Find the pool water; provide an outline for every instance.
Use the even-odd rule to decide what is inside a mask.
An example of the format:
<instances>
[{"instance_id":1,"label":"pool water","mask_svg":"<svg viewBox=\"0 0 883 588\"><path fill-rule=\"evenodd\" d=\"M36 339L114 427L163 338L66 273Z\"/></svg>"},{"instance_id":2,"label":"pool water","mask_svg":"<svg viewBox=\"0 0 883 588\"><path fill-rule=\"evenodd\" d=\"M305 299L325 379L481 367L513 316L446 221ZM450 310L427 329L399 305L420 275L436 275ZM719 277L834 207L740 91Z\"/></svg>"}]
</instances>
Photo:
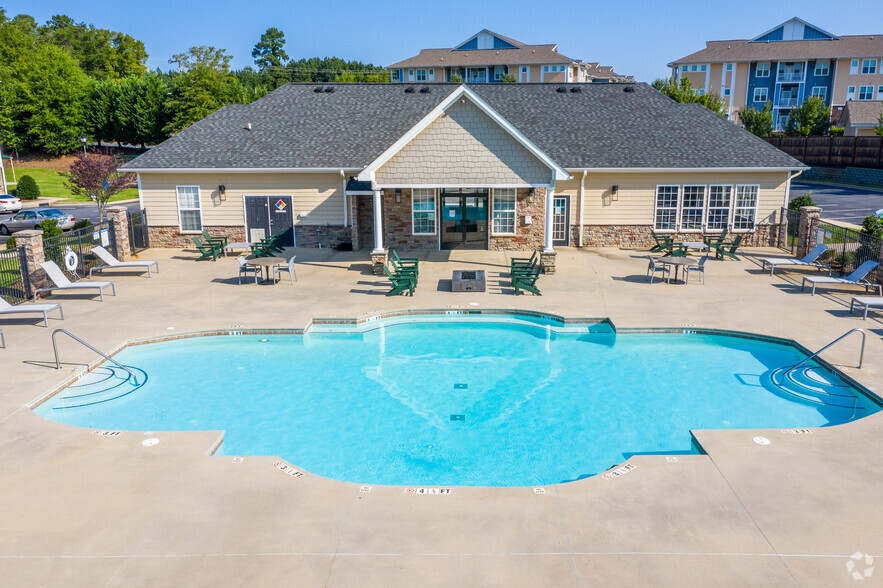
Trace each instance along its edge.
<instances>
[{"instance_id":1,"label":"pool water","mask_svg":"<svg viewBox=\"0 0 883 588\"><path fill-rule=\"evenodd\" d=\"M806 357L789 345L718 335L676 334L615 334L608 328L586 327L567 334L540 324L439 323L374 324L365 332L309 332L305 335L252 335L201 337L128 347L114 357L121 363L141 369L150 377L143 386L106 402L70 407L107 398L87 390L107 385L106 381L85 386L86 394L73 399L63 391L36 409L40 415L71 425L116 430L224 430L223 455L276 455L309 472L339 480L370 484L423 485L520 486L567 482L600 473L636 454L693 453L690 429L811 427L840 424L879 410L878 405L851 388L840 388L849 408L816 405L785 394L770 382L770 371L796 363Z\"/></svg>"}]
</instances>

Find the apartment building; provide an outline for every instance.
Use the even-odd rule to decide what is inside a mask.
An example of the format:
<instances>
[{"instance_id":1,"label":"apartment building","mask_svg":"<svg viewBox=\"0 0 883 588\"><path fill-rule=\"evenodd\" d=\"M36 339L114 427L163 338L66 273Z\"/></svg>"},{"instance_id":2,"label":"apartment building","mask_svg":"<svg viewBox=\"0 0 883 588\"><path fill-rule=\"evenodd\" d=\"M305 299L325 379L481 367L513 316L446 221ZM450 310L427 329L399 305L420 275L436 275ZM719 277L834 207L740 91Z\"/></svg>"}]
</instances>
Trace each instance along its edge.
<instances>
[{"instance_id":1,"label":"apartment building","mask_svg":"<svg viewBox=\"0 0 883 588\"><path fill-rule=\"evenodd\" d=\"M485 29L451 48L422 49L419 54L386 67L391 73L392 82L418 83L451 82L454 75L459 75L466 83L499 83L505 75L512 74L518 83L555 83L626 82L633 81L633 77L617 74L612 67L570 58L559 53L557 44L529 45Z\"/></svg>"},{"instance_id":2,"label":"apartment building","mask_svg":"<svg viewBox=\"0 0 883 588\"><path fill-rule=\"evenodd\" d=\"M773 105L776 129L783 130L792 109L811 96L817 96L832 108L832 117L838 121L846 102L883 100L883 34L837 36L799 18L795 17L753 38L706 42L706 48L669 63L674 75L688 78L696 87L719 94L727 100L729 117L734 118L736 111L746 105L761 109L768 100Z\"/></svg>"}]
</instances>

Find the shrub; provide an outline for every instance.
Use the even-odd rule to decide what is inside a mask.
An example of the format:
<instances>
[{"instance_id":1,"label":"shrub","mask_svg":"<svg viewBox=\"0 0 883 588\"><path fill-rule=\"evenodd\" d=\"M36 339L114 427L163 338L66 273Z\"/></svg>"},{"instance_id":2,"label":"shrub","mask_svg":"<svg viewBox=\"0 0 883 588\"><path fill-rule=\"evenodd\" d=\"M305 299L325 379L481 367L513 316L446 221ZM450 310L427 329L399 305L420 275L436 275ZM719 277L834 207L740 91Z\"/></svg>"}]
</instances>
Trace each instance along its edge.
<instances>
[{"instance_id":1,"label":"shrub","mask_svg":"<svg viewBox=\"0 0 883 588\"><path fill-rule=\"evenodd\" d=\"M516 83L517 81L515 74L509 73L505 73L501 78L501 82L504 83Z\"/></svg>"},{"instance_id":2,"label":"shrub","mask_svg":"<svg viewBox=\"0 0 883 588\"><path fill-rule=\"evenodd\" d=\"M9 249L14 249L16 246L16 240L14 236L10 237L9 237L6 243L6 248Z\"/></svg>"},{"instance_id":3,"label":"shrub","mask_svg":"<svg viewBox=\"0 0 883 588\"><path fill-rule=\"evenodd\" d=\"M93 223L88 219L82 219L73 224L72 230L77 230L93 226Z\"/></svg>"},{"instance_id":4,"label":"shrub","mask_svg":"<svg viewBox=\"0 0 883 588\"><path fill-rule=\"evenodd\" d=\"M842 127L832 127L829 131L830 136L844 136L844 131L846 130Z\"/></svg>"},{"instance_id":5,"label":"shrub","mask_svg":"<svg viewBox=\"0 0 883 588\"><path fill-rule=\"evenodd\" d=\"M452 74L450 77L450 81L453 83L463 83L464 79L461 75L457 74Z\"/></svg>"},{"instance_id":6,"label":"shrub","mask_svg":"<svg viewBox=\"0 0 883 588\"><path fill-rule=\"evenodd\" d=\"M37 199L40 195L40 190L36 182L32 176L24 175L19 178L16 189L16 196L24 200L32 200Z\"/></svg>"},{"instance_id":7,"label":"shrub","mask_svg":"<svg viewBox=\"0 0 883 588\"><path fill-rule=\"evenodd\" d=\"M867 216L862 223L862 228L861 232L879 238L883 238L883 220L873 214Z\"/></svg>"},{"instance_id":8,"label":"shrub","mask_svg":"<svg viewBox=\"0 0 883 588\"><path fill-rule=\"evenodd\" d=\"M811 196L812 192L811 192L794 197L789 203L787 208L790 210L798 210L804 206L817 206Z\"/></svg>"},{"instance_id":9,"label":"shrub","mask_svg":"<svg viewBox=\"0 0 883 588\"><path fill-rule=\"evenodd\" d=\"M39 225L43 232L43 240L56 236L60 235L64 232L56 225L58 225L57 221L53 219L44 219Z\"/></svg>"}]
</instances>

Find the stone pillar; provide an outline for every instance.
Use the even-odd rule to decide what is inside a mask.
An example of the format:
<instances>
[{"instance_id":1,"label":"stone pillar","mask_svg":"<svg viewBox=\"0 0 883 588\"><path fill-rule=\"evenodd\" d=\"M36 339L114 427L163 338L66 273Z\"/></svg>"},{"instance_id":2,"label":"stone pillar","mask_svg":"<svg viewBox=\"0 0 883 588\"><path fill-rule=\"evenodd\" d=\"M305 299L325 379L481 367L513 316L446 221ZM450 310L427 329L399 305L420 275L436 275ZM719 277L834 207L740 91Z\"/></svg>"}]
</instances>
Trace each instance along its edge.
<instances>
[{"instance_id":1,"label":"stone pillar","mask_svg":"<svg viewBox=\"0 0 883 588\"><path fill-rule=\"evenodd\" d=\"M804 206L800 208L800 215L798 231L798 245L796 253L796 257L802 257L808 254L811 249L816 245L816 228L823 208L812 206Z\"/></svg>"},{"instance_id":2,"label":"stone pillar","mask_svg":"<svg viewBox=\"0 0 883 588\"><path fill-rule=\"evenodd\" d=\"M543 274L550 274L555 273L556 269L556 260L557 252L553 251L544 251L540 253L540 263L543 269Z\"/></svg>"},{"instance_id":3,"label":"stone pillar","mask_svg":"<svg viewBox=\"0 0 883 588\"><path fill-rule=\"evenodd\" d=\"M359 234L358 205L359 197L354 195L350 197L350 220L351 218L350 230L352 246L353 251L357 251L361 248L361 244Z\"/></svg>"},{"instance_id":4,"label":"stone pillar","mask_svg":"<svg viewBox=\"0 0 883 588\"><path fill-rule=\"evenodd\" d=\"M132 251L129 238L127 209L124 207L113 207L106 209L108 220L110 230L114 232L114 238L117 250L116 255L119 260L125 260L132 256Z\"/></svg>"},{"instance_id":5,"label":"stone pillar","mask_svg":"<svg viewBox=\"0 0 883 588\"><path fill-rule=\"evenodd\" d=\"M372 270L375 275L384 275L384 267L386 263L387 257L387 252L383 250L379 251L372 251L371 254L372 266Z\"/></svg>"},{"instance_id":6,"label":"stone pillar","mask_svg":"<svg viewBox=\"0 0 883 588\"><path fill-rule=\"evenodd\" d=\"M32 291L49 286L47 277L39 264L45 261L43 245L43 233L39 230L24 230L16 233L15 236L17 246L23 247L25 252L26 262L26 270L29 276Z\"/></svg>"}]
</instances>

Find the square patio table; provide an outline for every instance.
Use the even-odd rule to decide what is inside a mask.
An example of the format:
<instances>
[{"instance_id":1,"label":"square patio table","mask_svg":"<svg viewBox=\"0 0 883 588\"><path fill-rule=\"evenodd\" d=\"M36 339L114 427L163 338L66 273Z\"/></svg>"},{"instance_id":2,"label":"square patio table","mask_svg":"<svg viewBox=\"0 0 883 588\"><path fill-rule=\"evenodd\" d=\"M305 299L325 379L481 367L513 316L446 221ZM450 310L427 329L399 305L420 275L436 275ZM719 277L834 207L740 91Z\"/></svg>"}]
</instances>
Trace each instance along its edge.
<instances>
[{"instance_id":1,"label":"square patio table","mask_svg":"<svg viewBox=\"0 0 883 588\"><path fill-rule=\"evenodd\" d=\"M701 252L704 251L707 253L708 249L708 245L704 242L696 241L694 242L682 242L681 245L688 249L695 249Z\"/></svg>"},{"instance_id":2,"label":"square patio table","mask_svg":"<svg viewBox=\"0 0 883 588\"><path fill-rule=\"evenodd\" d=\"M255 243L249 242L233 242L227 244L224 248L224 256L227 257L227 250L231 251L241 249L247 251Z\"/></svg>"}]
</instances>

